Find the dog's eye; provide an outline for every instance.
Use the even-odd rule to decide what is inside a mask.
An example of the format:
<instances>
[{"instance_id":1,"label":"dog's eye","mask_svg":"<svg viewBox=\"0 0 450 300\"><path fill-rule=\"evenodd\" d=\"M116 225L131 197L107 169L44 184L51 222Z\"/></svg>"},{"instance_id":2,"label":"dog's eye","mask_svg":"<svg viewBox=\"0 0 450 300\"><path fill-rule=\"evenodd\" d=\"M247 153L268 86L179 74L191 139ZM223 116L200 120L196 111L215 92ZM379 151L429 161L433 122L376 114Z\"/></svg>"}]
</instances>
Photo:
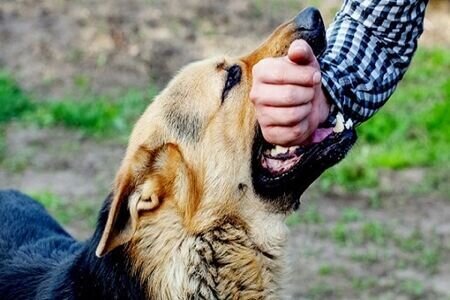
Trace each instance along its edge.
<instances>
[{"instance_id":1,"label":"dog's eye","mask_svg":"<svg viewBox=\"0 0 450 300\"><path fill-rule=\"evenodd\" d=\"M238 65L232 65L227 71L227 78L222 94L222 103L226 98L227 96L229 91L236 85L240 83L242 72L241 67Z\"/></svg>"}]
</instances>

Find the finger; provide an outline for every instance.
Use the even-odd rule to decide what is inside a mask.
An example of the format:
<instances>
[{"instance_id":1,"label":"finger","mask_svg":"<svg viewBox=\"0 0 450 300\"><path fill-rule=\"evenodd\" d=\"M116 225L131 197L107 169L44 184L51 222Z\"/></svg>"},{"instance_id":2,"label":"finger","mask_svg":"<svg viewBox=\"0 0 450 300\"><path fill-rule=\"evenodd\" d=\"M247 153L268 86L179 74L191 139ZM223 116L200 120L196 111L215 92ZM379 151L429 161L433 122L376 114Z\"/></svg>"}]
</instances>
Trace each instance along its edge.
<instances>
[{"instance_id":1,"label":"finger","mask_svg":"<svg viewBox=\"0 0 450 300\"><path fill-rule=\"evenodd\" d=\"M309 135L308 132L308 121L306 120L295 126L275 126L263 128L262 132L265 140L270 143L287 147L299 145L307 139Z\"/></svg>"},{"instance_id":2,"label":"finger","mask_svg":"<svg viewBox=\"0 0 450 300\"><path fill-rule=\"evenodd\" d=\"M305 86L314 86L320 82L321 74L317 67L311 66L296 65L285 58L268 58L259 62L253 69L253 79L255 83L280 84L289 84Z\"/></svg>"},{"instance_id":3,"label":"finger","mask_svg":"<svg viewBox=\"0 0 450 300\"><path fill-rule=\"evenodd\" d=\"M297 64L304 65L306 65L316 63L317 60L312 49L308 43L304 40L294 40L296 41L292 42L289 48L288 53L288 58L293 62Z\"/></svg>"},{"instance_id":4,"label":"finger","mask_svg":"<svg viewBox=\"0 0 450 300\"><path fill-rule=\"evenodd\" d=\"M250 94L250 98L258 107L262 106L283 107L289 107L302 105L312 101L314 97L316 89L312 87L306 87L294 85L280 85L264 84L260 84L257 88L253 88Z\"/></svg>"},{"instance_id":5,"label":"finger","mask_svg":"<svg viewBox=\"0 0 450 300\"><path fill-rule=\"evenodd\" d=\"M279 126L289 126L291 127L296 126L308 117L312 110L312 103L308 103L300 106L292 107L262 107L257 110L256 114L259 124L264 127Z\"/></svg>"}]
</instances>

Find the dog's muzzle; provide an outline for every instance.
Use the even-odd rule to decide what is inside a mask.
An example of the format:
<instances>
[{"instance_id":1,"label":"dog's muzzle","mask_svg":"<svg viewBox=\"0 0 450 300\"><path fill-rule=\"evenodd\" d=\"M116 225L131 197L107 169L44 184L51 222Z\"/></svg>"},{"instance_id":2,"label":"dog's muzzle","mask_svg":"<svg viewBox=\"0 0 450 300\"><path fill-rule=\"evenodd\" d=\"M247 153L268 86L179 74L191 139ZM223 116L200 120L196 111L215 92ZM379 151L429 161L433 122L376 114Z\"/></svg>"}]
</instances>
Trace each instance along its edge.
<instances>
[{"instance_id":1,"label":"dog's muzzle","mask_svg":"<svg viewBox=\"0 0 450 300\"><path fill-rule=\"evenodd\" d=\"M300 145L288 148L272 145L264 140L259 126L256 133L253 146L252 163L252 178L255 191L265 200L273 204L274 210L285 211L297 208L302 194L323 172L343 159L356 141L356 133L350 120L344 120L343 116L339 113L335 127L320 126L309 139ZM300 38L309 43L319 60L326 47L326 36L324 24L319 11L314 8L306 8L297 15L294 21L296 27L295 38Z\"/></svg>"}]
</instances>

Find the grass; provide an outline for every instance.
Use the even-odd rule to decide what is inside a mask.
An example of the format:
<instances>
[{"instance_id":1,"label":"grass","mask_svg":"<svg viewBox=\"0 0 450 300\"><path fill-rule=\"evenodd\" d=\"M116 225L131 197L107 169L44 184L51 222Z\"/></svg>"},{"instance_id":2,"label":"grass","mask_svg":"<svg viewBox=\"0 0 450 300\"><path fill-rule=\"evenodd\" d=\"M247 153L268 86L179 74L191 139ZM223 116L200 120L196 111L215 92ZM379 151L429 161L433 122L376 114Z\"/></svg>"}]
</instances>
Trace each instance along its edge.
<instances>
[{"instance_id":1,"label":"grass","mask_svg":"<svg viewBox=\"0 0 450 300\"><path fill-rule=\"evenodd\" d=\"M387 225L375 220L368 220L364 222L360 222L354 225L341 220L337 222L330 230L329 235L339 246L351 246L370 245L385 246L392 238L392 231Z\"/></svg>"},{"instance_id":2,"label":"grass","mask_svg":"<svg viewBox=\"0 0 450 300\"><path fill-rule=\"evenodd\" d=\"M362 277L356 277L352 279L352 287L354 290L363 291L370 289L377 286L377 278L376 278L372 276L364 276Z\"/></svg>"},{"instance_id":3,"label":"grass","mask_svg":"<svg viewBox=\"0 0 450 300\"><path fill-rule=\"evenodd\" d=\"M412 279L404 279L400 284L399 289L401 293L408 296L412 299L422 299L425 294L425 289L423 285L423 283L418 280Z\"/></svg>"},{"instance_id":4,"label":"grass","mask_svg":"<svg viewBox=\"0 0 450 300\"><path fill-rule=\"evenodd\" d=\"M320 282L316 283L308 290L307 295L308 299L327 299L336 298L336 292L334 288L325 282L318 281Z\"/></svg>"},{"instance_id":5,"label":"grass","mask_svg":"<svg viewBox=\"0 0 450 300\"><path fill-rule=\"evenodd\" d=\"M298 224L312 224L310 225L317 224L315 225L320 224L322 223L324 219L322 215L320 213L316 206L312 205L309 205L305 210L301 210L292 214L287 217L286 224L289 226L294 226Z\"/></svg>"},{"instance_id":6,"label":"grass","mask_svg":"<svg viewBox=\"0 0 450 300\"><path fill-rule=\"evenodd\" d=\"M156 93L156 89L151 87L146 90L130 90L123 93L115 99L104 96L93 95L89 96L85 99L64 99L48 101L36 101L20 89L17 83L10 74L0 71L0 125L12 121L18 121L23 123L46 127L63 126L75 129L87 134L99 137L114 137L119 136L126 137L130 132L134 122L152 100Z\"/></svg>"},{"instance_id":7,"label":"grass","mask_svg":"<svg viewBox=\"0 0 450 300\"><path fill-rule=\"evenodd\" d=\"M363 217L361 211L356 208L348 207L350 208L346 208L341 212L340 221L344 223L351 223L356 222L362 219Z\"/></svg>"},{"instance_id":8,"label":"grass","mask_svg":"<svg viewBox=\"0 0 450 300\"><path fill-rule=\"evenodd\" d=\"M63 126L79 130L85 133L99 137L128 136L135 121L148 105L155 94L155 90L151 89L146 91L130 90L120 96L115 100L101 96L79 101L69 99L58 101L54 101L37 105L31 110L24 114L23 120L29 123L36 124L43 127L56 126Z\"/></svg>"},{"instance_id":9,"label":"grass","mask_svg":"<svg viewBox=\"0 0 450 300\"><path fill-rule=\"evenodd\" d=\"M60 198L54 194L50 192L46 191L36 192L30 194L35 199L40 203L45 206L49 213L53 215L60 222L65 225L69 224L77 220L83 219L90 227L94 226L96 219L96 213L98 209L92 202L88 201L79 200L73 203L66 203Z\"/></svg>"},{"instance_id":10,"label":"grass","mask_svg":"<svg viewBox=\"0 0 450 300\"><path fill-rule=\"evenodd\" d=\"M333 185L339 185L351 190L368 187L376 187L378 183L379 170L384 168L397 170L412 167L418 167L435 168L441 166L447 166L444 172L449 173L450 156L448 152L450 148L450 78L447 73L450 68L450 51L445 49L421 49L417 53L410 68L395 93L379 113L358 128L359 141L357 145L340 165L327 171L321 179L322 188L327 189Z\"/></svg>"},{"instance_id":11,"label":"grass","mask_svg":"<svg viewBox=\"0 0 450 300\"><path fill-rule=\"evenodd\" d=\"M9 73L0 70L0 125L15 119L20 116L25 112L29 110L32 106L31 102L27 96L20 88Z\"/></svg>"}]
</instances>

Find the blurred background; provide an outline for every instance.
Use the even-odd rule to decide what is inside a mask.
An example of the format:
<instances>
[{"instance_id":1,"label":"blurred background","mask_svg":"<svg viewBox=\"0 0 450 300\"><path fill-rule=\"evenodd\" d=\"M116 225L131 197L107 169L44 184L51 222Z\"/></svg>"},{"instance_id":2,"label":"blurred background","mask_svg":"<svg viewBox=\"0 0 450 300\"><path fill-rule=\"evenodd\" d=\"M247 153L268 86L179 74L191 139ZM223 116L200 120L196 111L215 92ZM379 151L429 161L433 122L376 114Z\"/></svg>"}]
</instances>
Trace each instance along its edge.
<instances>
[{"instance_id":1,"label":"blurred background","mask_svg":"<svg viewBox=\"0 0 450 300\"><path fill-rule=\"evenodd\" d=\"M110 189L111 183L125 149L128 135L135 119L175 72L188 62L220 53L236 54L253 48L278 25L308 5L319 6L328 25L341 4L338 0L314 1L288 0L241 0L219 1L189 0L179 1L145 0L0 0L0 188L19 189L37 198L75 236L82 239L89 237L95 222L97 210ZM407 74L394 95L380 113L359 128L359 142L345 161L322 176L304 196L301 209L287 220L291 230L288 259L292 267L286 278L286 299L450 299L450 1L431 0L419 49Z\"/></svg>"}]
</instances>

